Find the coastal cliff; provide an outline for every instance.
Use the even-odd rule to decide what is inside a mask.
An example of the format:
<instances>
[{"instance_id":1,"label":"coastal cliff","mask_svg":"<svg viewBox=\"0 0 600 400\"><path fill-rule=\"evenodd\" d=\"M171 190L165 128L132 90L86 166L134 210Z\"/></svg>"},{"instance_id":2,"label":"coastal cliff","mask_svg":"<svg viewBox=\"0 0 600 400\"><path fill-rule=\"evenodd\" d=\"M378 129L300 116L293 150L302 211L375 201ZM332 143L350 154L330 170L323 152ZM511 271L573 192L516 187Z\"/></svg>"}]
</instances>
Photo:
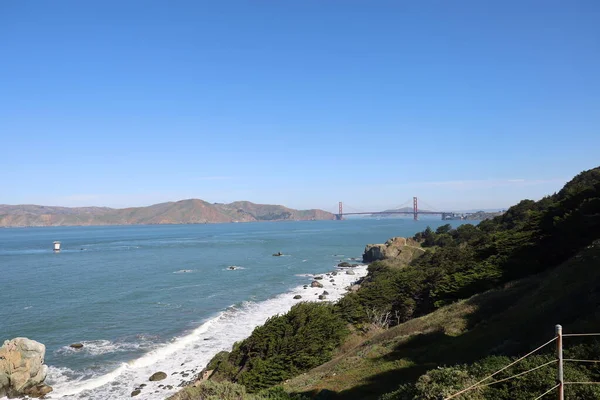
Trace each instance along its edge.
<instances>
[{"instance_id":1,"label":"coastal cliff","mask_svg":"<svg viewBox=\"0 0 600 400\"><path fill-rule=\"evenodd\" d=\"M241 201L227 204L211 203L197 199L189 199L175 202L162 203L149 206L118 209L103 207L62 207L31 205L0 205L0 227L66 226L119 225L154 224L192 224L242 222L296 220L334 220L336 215L319 209L303 210L297 210L278 205L257 204L246 201Z\"/></svg>"},{"instance_id":2,"label":"coastal cliff","mask_svg":"<svg viewBox=\"0 0 600 400\"><path fill-rule=\"evenodd\" d=\"M421 248L418 242L411 238L395 237L390 239L383 244L368 244L365 248L363 255L363 262L367 263L380 260L393 259L407 264L424 253L426 251Z\"/></svg>"},{"instance_id":3,"label":"coastal cliff","mask_svg":"<svg viewBox=\"0 0 600 400\"><path fill-rule=\"evenodd\" d=\"M446 225L416 233L412 240L394 238L383 244L366 246L364 260L372 260L358 290L348 293L331 307L309 303L287 314L271 318L247 339L234 345L231 353L221 353L208 364L215 378L179 392L173 399L200 400L211 394L236 393L215 398L254 400L259 399L302 400L314 398L356 400L395 400L447 398L497 371L495 386L483 385L469 393L469 398L485 400L509 400L541 397L556 384L554 368L542 368L556 362L552 355L540 352L523 361L519 357L552 338L554 325L558 322L568 325L569 332L597 332L600 276L600 167L578 174L559 192L538 201L523 200L501 215L475 225L465 224L455 227ZM568 359L595 360L600 352L598 343L591 341L572 341L566 350ZM565 367L565 379L577 382L597 382L600 378L597 368L569 362ZM600 388L596 385L570 385L565 390L566 398L600 399ZM306 329L315 340L298 346L294 335ZM423 247L408 258L408 248L418 248ZM527 379L511 380L526 373Z\"/></svg>"}]
</instances>

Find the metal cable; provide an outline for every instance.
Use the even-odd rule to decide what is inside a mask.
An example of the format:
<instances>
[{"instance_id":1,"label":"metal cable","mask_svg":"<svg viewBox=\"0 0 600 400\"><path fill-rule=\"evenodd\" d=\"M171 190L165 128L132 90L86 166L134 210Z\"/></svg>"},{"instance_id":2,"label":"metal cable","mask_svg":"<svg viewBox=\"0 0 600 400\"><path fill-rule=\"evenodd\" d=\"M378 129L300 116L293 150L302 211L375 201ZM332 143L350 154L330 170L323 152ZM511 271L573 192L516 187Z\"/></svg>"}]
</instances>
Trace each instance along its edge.
<instances>
[{"instance_id":1,"label":"metal cable","mask_svg":"<svg viewBox=\"0 0 600 400\"><path fill-rule=\"evenodd\" d=\"M600 333L574 333L570 334L565 334L561 335L564 337L568 337L585 336L600 336Z\"/></svg>"},{"instance_id":2,"label":"metal cable","mask_svg":"<svg viewBox=\"0 0 600 400\"><path fill-rule=\"evenodd\" d=\"M550 340L544 344L535 349L513 362L504 367L483 379L477 382L469 387L458 392L450 396L445 398L444 400L449 400L458 396L459 395L475 388L487 380L517 363L534 353L551 343L558 339L555 337Z\"/></svg>"},{"instance_id":3,"label":"metal cable","mask_svg":"<svg viewBox=\"0 0 600 400\"><path fill-rule=\"evenodd\" d=\"M600 360L591 360L573 359L563 359L563 361L579 362L590 363L600 363Z\"/></svg>"},{"instance_id":4,"label":"metal cable","mask_svg":"<svg viewBox=\"0 0 600 400\"><path fill-rule=\"evenodd\" d=\"M518 374L514 375L510 377L506 378L497 381L477 386L480 387L485 387L489 386L506 381L522 376L541 368L551 364L557 362L557 360L553 360L536 367Z\"/></svg>"},{"instance_id":5,"label":"metal cable","mask_svg":"<svg viewBox=\"0 0 600 400\"><path fill-rule=\"evenodd\" d=\"M539 396L534 399L534 400L538 400L540 399L554 390L560 386L560 384L557 384L546 392Z\"/></svg>"},{"instance_id":6,"label":"metal cable","mask_svg":"<svg viewBox=\"0 0 600 400\"><path fill-rule=\"evenodd\" d=\"M551 361L546 362L548 363L543 364L531 369L516 375L510 376L507 378L501 379L498 381L487 383L477 386L478 387L485 387L495 385L496 383L505 382L518 377L521 376L525 375L536 370L556 362L559 360L553 360Z\"/></svg>"}]
</instances>

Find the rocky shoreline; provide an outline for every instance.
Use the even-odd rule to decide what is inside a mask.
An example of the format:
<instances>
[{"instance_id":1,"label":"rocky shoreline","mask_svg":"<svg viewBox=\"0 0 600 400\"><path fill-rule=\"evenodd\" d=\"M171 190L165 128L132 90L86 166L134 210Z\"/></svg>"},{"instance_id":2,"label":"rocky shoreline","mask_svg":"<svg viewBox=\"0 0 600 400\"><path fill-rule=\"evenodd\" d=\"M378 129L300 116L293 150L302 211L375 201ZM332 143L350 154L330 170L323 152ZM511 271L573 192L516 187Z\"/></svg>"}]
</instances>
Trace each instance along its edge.
<instances>
[{"instance_id":1,"label":"rocky shoreline","mask_svg":"<svg viewBox=\"0 0 600 400\"><path fill-rule=\"evenodd\" d=\"M10 359L25 359L25 355L12 355L16 351L29 355L38 362L34 363L27 361L22 367L22 376L27 378L21 383L11 375L15 373L1 363L5 360L0 359L0 397L7 396L11 398L27 396L32 397L43 397L54 390L44 383L49 368L43 364L46 349L43 344L24 338L17 338L6 342L2 349L10 348ZM338 300L345 293L351 290L356 290L359 285L363 275L366 275L366 266L359 264L351 264L347 262L341 262L332 270L325 273L305 276L310 280L304 285L296 288L290 292L278 295L282 302L288 296L293 303L306 301L325 302ZM156 365L156 369L147 373L146 378L138 379L130 383L129 396L138 396L142 397L150 395L155 398L161 394L163 398L172 394L178 389L195 384L208 378L207 371L202 369L206 364L198 365L186 363L177 368ZM83 351L86 341L65 345L75 351ZM65 385L61 384L48 397L64 395ZM69 388L67 393L73 394L73 388ZM17 344L6 347L8 342ZM36 351L25 350L30 348ZM202 340L210 340L209 337Z\"/></svg>"}]
</instances>

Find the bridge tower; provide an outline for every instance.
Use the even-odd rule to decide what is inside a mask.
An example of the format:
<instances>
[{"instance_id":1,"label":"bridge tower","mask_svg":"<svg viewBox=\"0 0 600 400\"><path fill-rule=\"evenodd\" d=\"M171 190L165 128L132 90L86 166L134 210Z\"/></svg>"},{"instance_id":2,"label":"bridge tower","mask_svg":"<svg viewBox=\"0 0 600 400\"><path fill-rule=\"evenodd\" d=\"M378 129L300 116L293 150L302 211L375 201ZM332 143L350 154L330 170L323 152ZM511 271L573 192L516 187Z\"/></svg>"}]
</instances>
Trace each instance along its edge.
<instances>
[{"instance_id":1,"label":"bridge tower","mask_svg":"<svg viewBox=\"0 0 600 400\"><path fill-rule=\"evenodd\" d=\"M343 204L340 200L339 205L339 212L337 218L338 220L342 220L343 218Z\"/></svg>"},{"instance_id":2,"label":"bridge tower","mask_svg":"<svg viewBox=\"0 0 600 400\"><path fill-rule=\"evenodd\" d=\"M413 216L415 221L418 220L418 201L417 197L413 197Z\"/></svg>"}]
</instances>

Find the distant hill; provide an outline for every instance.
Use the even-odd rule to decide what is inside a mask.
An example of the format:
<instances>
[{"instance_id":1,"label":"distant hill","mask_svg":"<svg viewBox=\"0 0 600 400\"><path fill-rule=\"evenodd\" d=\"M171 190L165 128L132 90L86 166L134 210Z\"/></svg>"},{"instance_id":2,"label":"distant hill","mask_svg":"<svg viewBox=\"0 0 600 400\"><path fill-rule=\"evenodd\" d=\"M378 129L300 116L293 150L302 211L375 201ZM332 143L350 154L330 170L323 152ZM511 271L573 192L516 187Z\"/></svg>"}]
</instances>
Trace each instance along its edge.
<instances>
[{"instance_id":1,"label":"distant hill","mask_svg":"<svg viewBox=\"0 0 600 400\"><path fill-rule=\"evenodd\" d=\"M56 226L123 225L146 224L191 224L290 220L335 220L335 215L319 209L303 210L297 210L278 205L257 204L246 201L240 201L228 204L212 203L197 199L189 199L175 202L162 203L144 207L137 207L118 209L103 207L63 207L32 205L0 205L0 227Z\"/></svg>"}]
</instances>

